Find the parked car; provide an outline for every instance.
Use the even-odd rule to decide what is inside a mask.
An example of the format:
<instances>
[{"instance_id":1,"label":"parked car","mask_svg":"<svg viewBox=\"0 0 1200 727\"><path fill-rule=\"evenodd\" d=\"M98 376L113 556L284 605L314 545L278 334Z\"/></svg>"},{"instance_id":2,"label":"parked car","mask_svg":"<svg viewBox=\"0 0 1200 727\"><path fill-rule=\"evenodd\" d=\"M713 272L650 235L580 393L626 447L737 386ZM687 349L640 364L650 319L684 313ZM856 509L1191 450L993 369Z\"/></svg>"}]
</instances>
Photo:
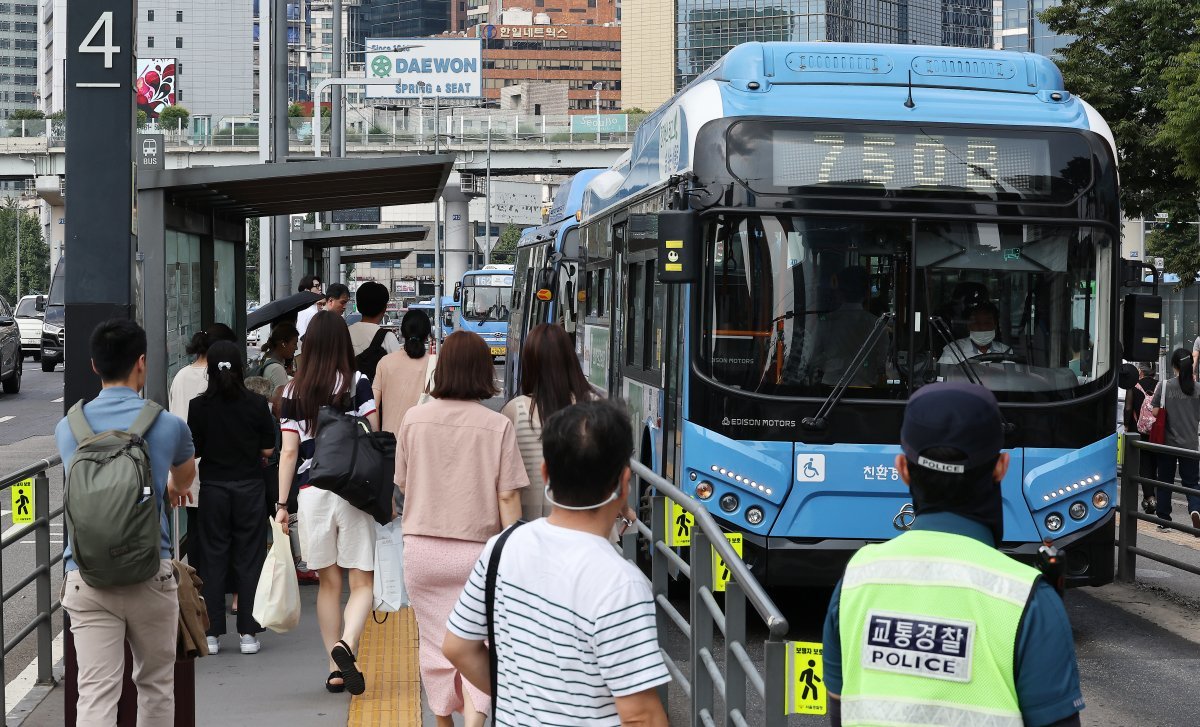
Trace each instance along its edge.
<instances>
[{"instance_id":1,"label":"parked car","mask_svg":"<svg viewBox=\"0 0 1200 727\"><path fill-rule=\"evenodd\" d=\"M41 336L41 365L43 372L52 372L57 364L65 362L65 258L60 258L51 279L50 292L46 301Z\"/></svg>"},{"instance_id":2,"label":"parked car","mask_svg":"<svg viewBox=\"0 0 1200 727\"><path fill-rule=\"evenodd\" d=\"M16 307L15 315L20 333L22 356L33 356L35 362L40 360L43 314L42 310L45 306L45 296L29 295L21 298Z\"/></svg>"},{"instance_id":3,"label":"parked car","mask_svg":"<svg viewBox=\"0 0 1200 727\"><path fill-rule=\"evenodd\" d=\"M16 394L20 390L23 367L23 357L21 351L20 331L13 310L7 300L0 296L0 384L5 394Z\"/></svg>"}]
</instances>

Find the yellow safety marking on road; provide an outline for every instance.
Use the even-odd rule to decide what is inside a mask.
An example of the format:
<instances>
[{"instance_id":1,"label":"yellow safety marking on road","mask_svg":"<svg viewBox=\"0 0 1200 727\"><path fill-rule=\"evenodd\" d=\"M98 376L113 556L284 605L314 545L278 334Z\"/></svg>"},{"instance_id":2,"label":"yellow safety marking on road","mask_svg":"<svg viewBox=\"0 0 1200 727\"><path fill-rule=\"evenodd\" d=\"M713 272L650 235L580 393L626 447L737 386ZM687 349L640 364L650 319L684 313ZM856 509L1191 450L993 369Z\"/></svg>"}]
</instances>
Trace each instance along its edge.
<instances>
[{"instance_id":1,"label":"yellow safety marking on road","mask_svg":"<svg viewBox=\"0 0 1200 727\"><path fill-rule=\"evenodd\" d=\"M824 715L827 711L827 697L824 685L823 660L823 644L816 642L788 642L787 671L787 689L785 714L799 714Z\"/></svg>"},{"instance_id":2,"label":"yellow safety marking on road","mask_svg":"<svg viewBox=\"0 0 1200 727\"><path fill-rule=\"evenodd\" d=\"M693 516L676 503L668 499L670 507L666 509L666 521L665 525L667 534L666 540L668 547L691 547L691 534L695 524Z\"/></svg>"},{"instance_id":3,"label":"yellow safety marking on road","mask_svg":"<svg viewBox=\"0 0 1200 727\"><path fill-rule=\"evenodd\" d=\"M363 695L352 698L347 725L351 727L419 727L421 723L421 692L418 655L418 632L412 608L405 608L398 612L389 614L383 624L377 624L373 618L368 618L358 649L358 663L366 678L367 690Z\"/></svg>"},{"instance_id":4,"label":"yellow safety marking on road","mask_svg":"<svg viewBox=\"0 0 1200 727\"><path fill-rule=\"evenodd\" d=\"M33 484L33 479L26 479L11 487L12 507L13 524L25 524L32 523L34 519Z\"/></svg>"},{"instance_id":5,"label":"yellow safety marking on road","mask_svg":"<svg viewBox=\"0 0 1200 727\"><path fill-rule=\"evenodd\" d=\"M712 550L714 573L713 579L714 587L713 592L724 592L727 584L732 575L714 546ZM743 535L739 533L727 532L723 534L740 558L743 554Z\"/></svg>"}]
</instances>

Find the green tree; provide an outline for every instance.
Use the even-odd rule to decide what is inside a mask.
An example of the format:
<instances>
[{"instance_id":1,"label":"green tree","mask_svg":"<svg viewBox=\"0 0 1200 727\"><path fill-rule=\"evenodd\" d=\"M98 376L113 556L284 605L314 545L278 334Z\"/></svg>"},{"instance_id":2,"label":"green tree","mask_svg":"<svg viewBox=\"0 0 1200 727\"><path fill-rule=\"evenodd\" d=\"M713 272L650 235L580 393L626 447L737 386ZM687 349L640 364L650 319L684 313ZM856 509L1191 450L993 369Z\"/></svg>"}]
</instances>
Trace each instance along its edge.
<instances>
[{"instance_id":1,"label":"green tree","mask_svg":"<svg viewBox=\"0 0 1200 727\"><path fill-rule=\"evenodd\" d=\"M503 230L491 253L490 262L496 264L513 264L515 260L515 255L521 232L517 226L509 224Z\"/></svg>"},{"instance_id":2,"label":"green tree","mask_svg":"<svg viewBox=\"0 0 1200 727\"><path fill-rule=\"evenodd\" d=\"M1192 283L1200 258L1195 227L1184 223L1200 220L1196 203L1200 200L1200 140L1194 138L1200 106L1200 3L1171 0L1065 0L1058 6L1045 10L1041 17L1054 32L1076 36L1076 40L1061 51L1060 65L1068 89L1093 105L1110 124L1117 147L1121 184L1121 202L1124 213L1131 218L1153 219L1157 213L1166 213L1172 225L1156 229L1147 237L1147 253L1164 257L1165 270L1179 274L1185 285Z\"/></svg>"},{"instance_id":3,"label":"green tree","mask_svg":"<svg viewBox=\"0 0 1200 727\"><path fill-rule=\"evenodd\" d=\"M628 115L645 115L647 112L642 109L638 107L629 108L623 109L623 112Z\"/></svg>"},{"instance_id":4,"label":"green tree","mask_svg":"<svg viewBox=\"0 0 1200 727\"><path fill-rule=\"evenodd\" d=\"M59 110L61 111L54 112L45 116L46 119L65 121L66 119L66 114L65 110Z\"/></svg>"},{"instance_id":5,"label":"green tree","mask_svg":"<svg viewBox=\"0 0 1200 727\"><path fill-rule=\"evenodd\" d=\"M21 289L22 295L48 292L50 272L49 267L49 246L45 243L42 233L42 228L37 216L17 207L15 199L9 199L0 209L0 294L11 302L16 303L16 258L17 226L20 225Z\"/></svg>"},{"instance_id":6,"label":"green tree","mask_svg":"<svg viewBox=\"0 0 1200 727\"><path fill-rule=\"evenodd\" d=\"M14 110L9 116L9 119L14 120L38 120L46 118L44 112L36 109L22 108Z\"/></svg>"},{"instance_id":7,"label":"green tree","mask_svg":"<svg viewBox=\"0 0 1200 727\"><path fill-rule=\"evenodd\" d=\"M291 103L288 107L288 116L293 118L306 117L310 115L305 113L303 106L298 103Z\"/></svg>"},{"instance_id":8,"label":"green tree","mask_svg":"<svg viewBox=\"0 0 1200 727\"><path fill-rule=\"evenodd\" d=\"M160 110L158 121L160 127L169 130L174 130L178 128L187 128L190 120L190 112L187 108L176 105L164 107L161 112Z\"/></svg>"},{"instance_id":9,"label":"green tree","mask_svg":"<svg viewBox=\"0 0 1200 727\"><path fill-rule=\"evenodd\" d=\"M138 129L144 128L148 121L147 113L143 110L139 109L136 115L136 125Z\"/></svg>"}]
</instances>

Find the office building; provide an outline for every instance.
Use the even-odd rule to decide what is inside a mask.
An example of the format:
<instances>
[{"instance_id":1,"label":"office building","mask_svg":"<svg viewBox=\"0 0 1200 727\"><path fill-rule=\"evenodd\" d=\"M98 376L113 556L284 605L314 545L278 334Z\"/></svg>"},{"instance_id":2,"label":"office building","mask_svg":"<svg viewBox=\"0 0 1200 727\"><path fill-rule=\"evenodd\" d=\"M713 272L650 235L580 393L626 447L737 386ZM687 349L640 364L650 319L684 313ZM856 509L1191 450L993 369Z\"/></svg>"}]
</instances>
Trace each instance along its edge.
<instances>
[{"instance_id":1,"label":"office building","mask_svg":"<svg viewBox=\"0 0 1200 727\"><path fill-rule=\"evenodd\" d=\"M39 91L38 108L47 114L56 113L63 110L65 105L64 90L64 76L66 48L66 0L44 0L41 5L37 45L44 61L39 67Z\"/></svg>"},{"instance_id":2,"label":"office building","mask_svg":"<svg viewBox=\"0 0 1200 727\"><path fill-rule=\"evenodd\" d=\"M1057 0L993 0L995 48L1006 50L1029 51L1048 56L1055 56L1058 50L1064 47L1074 40L1074 36L1063 36L1055 33L1042 22L1037 20L1037 16L1046 9L1061 4ZM1029 21L1029 12L1031 6L1034 14L1034 22L1031 28Z\"/></svg>"},{"instance_id":3,"label":"office building","mask_svg":"<svg viewBox=\"0 0 1200 727\"><path fill-rule=\"evenodd\" d=\"M22 3L0 2L0 118L8 118L16 109L37 109L40 81L38 72L39 40L41 29L38 4L32 2ZM65 27L65 13L57 21ZM52 15L53 0L49 0L49 10Z\"/></svg>"},{"instance_id":4,"label":"office building","mask_svg":"<svg viewBox=\"0 0 1200 727\"><path fill-rule=\"evenodd\" d=\"M230 3L219 0L197 0L184 4L171 0L142 0L138 3L137 38L139 105L152 118L162 106L176 104L186 107L201 125L225 117L250 115L254 109L254 28L252 8L248 3Z\"/></svg>"},{"instance_id":5,"label":"office building","mask_svg":"<svg viewBox=\"0 0 1200 727\"><path fill-rule=\"evenodd\" d=\"M361 31L364 38L405 38L431 36L443 33L450 29L451 0L362 0L358 11L361 19ZM461 0L455 0L456 7Z\"/></svg>"},{"instance_id":6,"label":"office building","mask_svg":"<svg viewBox=\"0 0 1200 727\"><path fill-rule=\"evenodd\" d=\"M306 47L311 26L311 6L317 4L312 0L290 0L287 5L288 73L288 103L303 103L310 100L310 65L311 56ZM269 12L272 0L253 0L251 8L252 17L253 57L255 61L252 68L253 86L253 112L260 111L259 91L261 80L259 76L260 65L258 61L260 52L260 14Z\"/></svg>"}]
</instances>

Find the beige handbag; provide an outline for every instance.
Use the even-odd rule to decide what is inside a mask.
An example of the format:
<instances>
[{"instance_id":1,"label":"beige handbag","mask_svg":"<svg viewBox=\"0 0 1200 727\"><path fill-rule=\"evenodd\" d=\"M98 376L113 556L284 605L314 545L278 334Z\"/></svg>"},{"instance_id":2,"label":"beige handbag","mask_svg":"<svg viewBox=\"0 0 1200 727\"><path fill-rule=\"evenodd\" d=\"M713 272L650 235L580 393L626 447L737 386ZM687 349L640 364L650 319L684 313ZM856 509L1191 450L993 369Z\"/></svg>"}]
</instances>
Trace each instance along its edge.
<instances>
[{"instance_id":1,"label":"beige handbag","mask_svg":"<svg viewBox=\"0 0 1200 727\"><path fill-rule=\"evenodd\" d=\"M433 399L431 392L434 387L434 375L436 370L437 358L437 354L429 354L428 359L425 376L425 385L422 393L418 399L417 405L422 405Z\"/></svg>"}]
</instances>

